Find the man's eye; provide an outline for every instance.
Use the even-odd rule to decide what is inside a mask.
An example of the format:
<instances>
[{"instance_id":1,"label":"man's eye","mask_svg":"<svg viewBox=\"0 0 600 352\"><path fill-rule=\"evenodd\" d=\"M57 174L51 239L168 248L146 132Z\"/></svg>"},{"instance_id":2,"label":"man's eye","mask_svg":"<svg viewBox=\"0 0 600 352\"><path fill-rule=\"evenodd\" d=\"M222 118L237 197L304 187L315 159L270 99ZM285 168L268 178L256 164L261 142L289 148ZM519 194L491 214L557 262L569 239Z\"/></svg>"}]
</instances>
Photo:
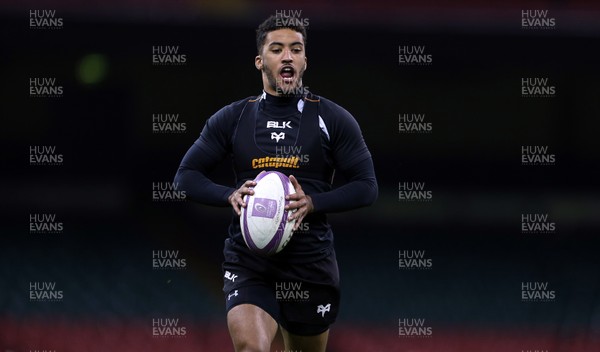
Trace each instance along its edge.
<instances>
[{"instance_id":1,"label":"man's eye","mask_svg":"<svg viewBox=\"0 0 600 352\"><path fill-rule=\"evenodd\" d=\"M293 48L292 51L296 53L298 53L302 51L302 49L300 48Z\"/></svg>"},{"instance_id":2,"label":"man's eye","mask_svg":"<svg viewBox=\"0 0 600 352\"><path fill-rule=\"evenodd\" d=\"M273 54L274 53L278 53L281 52L281 49L272 49Z\"/></svg>"}]
</instances>

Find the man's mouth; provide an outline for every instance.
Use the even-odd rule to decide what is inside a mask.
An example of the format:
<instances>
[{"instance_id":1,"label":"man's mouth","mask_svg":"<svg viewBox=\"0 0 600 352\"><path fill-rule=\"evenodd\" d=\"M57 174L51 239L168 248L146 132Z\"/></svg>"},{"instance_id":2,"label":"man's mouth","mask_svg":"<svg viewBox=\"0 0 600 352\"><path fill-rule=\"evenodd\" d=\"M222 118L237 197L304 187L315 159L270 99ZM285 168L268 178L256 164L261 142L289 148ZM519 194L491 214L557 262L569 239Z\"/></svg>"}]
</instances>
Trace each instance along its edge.
<instances>
[{"instance_id":1,"label":"man's mouth","mask_svg":"<svg viewBox=\"0 0 600 352\"><path fill-rule=\"evenodd\" d=\"M280 71L280 75L284 83L292 83L293 78L295 74L295 71L293 67L291 66L284 66Z\"/></svg>"}]
</instances>

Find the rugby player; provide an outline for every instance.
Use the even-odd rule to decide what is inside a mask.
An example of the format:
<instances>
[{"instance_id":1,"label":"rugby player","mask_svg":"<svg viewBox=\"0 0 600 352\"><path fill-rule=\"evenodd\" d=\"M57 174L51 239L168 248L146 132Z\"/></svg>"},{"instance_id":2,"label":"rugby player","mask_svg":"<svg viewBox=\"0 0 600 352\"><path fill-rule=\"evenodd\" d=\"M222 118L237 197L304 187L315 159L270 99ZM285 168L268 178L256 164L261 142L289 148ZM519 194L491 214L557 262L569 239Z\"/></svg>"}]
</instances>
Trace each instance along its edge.
<instances>
[{"instance_id":1,"label":"rugby player","mask_svg":"<svg viewBox=\"0 0 600 352\"><path fill-rule=\"evenodd\" d=\"M331 227L328 223L326 214L354 209L372 204L376 199L378 190L372 159L356 120L350 113L332 101L309 92L302 80L307 64L306 49L307 39L306 28L300 23L272 15L258 27L256 35L257 55L254 59L255 68L261 72L263 90L259 95L236 101L218 111L208 119L199 137L184 156L175 178L178 189L185 190L189 199L208 205L232 207L232 218L224 248L224 293L228 328L236 351L269 351L277 330L281 330L286 350L313 352L325 351L330 327L337 317L340 299L339 276ZM241 208L247 206L242 197L253 194L254 179L261 171L279 171L288 175L297 192L288 197L293 202L285 208L296 211L289 218L296 221L294 236L282 251L270 257L262 257L252 252L244 243L239 223ZM228 158L232 159L236 185L222 185L206 177L214 167ZM334 172L343 176L345 183L337 188L332 187Z\"/></svg>"}]
</instances>

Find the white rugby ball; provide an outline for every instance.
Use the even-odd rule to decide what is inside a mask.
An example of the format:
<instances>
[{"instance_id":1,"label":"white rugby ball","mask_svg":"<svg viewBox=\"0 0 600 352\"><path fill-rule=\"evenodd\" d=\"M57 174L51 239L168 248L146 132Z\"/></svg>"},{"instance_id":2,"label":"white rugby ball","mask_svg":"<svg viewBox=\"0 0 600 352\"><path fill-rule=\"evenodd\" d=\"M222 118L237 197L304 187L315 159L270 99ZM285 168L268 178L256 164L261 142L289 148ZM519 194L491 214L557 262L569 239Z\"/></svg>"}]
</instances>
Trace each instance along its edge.
<instances>
[{"instance_id":1,"label":"white rugby ball","mask_svg":"<svg viewBox=\"0 0 600 352\"><path fill-rule=\"evenodd\" d=\"M263 255L272 255L281 251L287 244L292 237L295 221L288 221L288 217L292 214L292 211L285 211L284 206L291 202L285 200L286 195L295 193L295 189L287 176L277 171L268 171L260 174L255 178L254 195L246 195L244 199L247 206L241 210L240 223L243 238L249 248L256 253Z\"/></svg>"}]
</instances>

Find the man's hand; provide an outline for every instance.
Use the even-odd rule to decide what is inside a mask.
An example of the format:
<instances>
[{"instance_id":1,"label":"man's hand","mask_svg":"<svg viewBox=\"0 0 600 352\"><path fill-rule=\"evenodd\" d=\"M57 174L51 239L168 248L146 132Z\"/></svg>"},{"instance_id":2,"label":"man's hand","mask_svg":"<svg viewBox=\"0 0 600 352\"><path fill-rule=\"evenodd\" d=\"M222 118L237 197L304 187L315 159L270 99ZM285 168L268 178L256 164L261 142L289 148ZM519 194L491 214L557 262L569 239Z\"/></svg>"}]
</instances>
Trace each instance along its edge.
<instances>
[{"instance_id":1,"label":"man's hand","mask_svg":"<svg viewBox=\"0 0 600 352\"><path fill-rule=\"evenodd\" d=\"M246 195L253 195L254 193L253 187L256 186L256 182L252 180L248 180L238 189L231 194L228 198L229 203L231 204L234 210L239 217L241 214L241 207L246 207L247 205L243 198Z\"/></svg>"},{"instance_id":2,"label":"man's hand","mask_svg":"<svg viewBox=\"0 0 600 352\"><path fill-rule=\"evenodd\" d=\"M286 196L286 200L294 201L289 204L285 206L285 210L292 210L296 209L288 219L290 221L296 220L296 222L293 231L297 230L305 216L312 212L314 209L311 197L305 194L297 180L293 175L290 175L289 178L295 189L296 193Z\"/></svg>"}]
</instances>

